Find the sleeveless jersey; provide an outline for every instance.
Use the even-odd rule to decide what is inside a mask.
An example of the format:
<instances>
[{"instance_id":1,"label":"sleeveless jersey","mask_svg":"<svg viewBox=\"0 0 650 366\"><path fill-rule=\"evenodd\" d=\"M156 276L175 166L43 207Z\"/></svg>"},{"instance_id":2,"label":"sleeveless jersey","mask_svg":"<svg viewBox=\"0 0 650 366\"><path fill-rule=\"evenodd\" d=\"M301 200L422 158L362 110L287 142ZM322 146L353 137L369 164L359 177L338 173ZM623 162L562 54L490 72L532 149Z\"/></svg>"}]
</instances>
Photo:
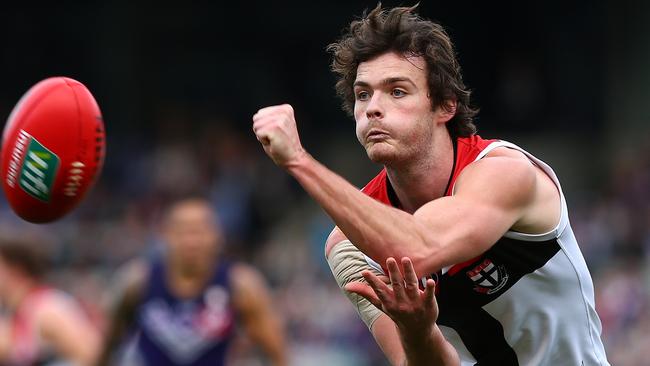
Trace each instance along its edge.
<instances>
[{"instance_id":1,"label":"sleeveless jersey","mask_svg":"<svg viewBox=\"0 0 650 366\"><path fill-rule=\"evenodd\" d=\"M9 320L9 334L11 347L8 349L9 353L5 364L1 362L3 365L14 366L40 366L57 364L62 361L57 359L52 348L45 343L41 337L36 320L36 316L42 306L47 306L47 300L54 298L63 298L67 303L70 299L70 305L74 307L74 304L67 294L55 289L45 286L41 286L31 290L24 298Z\"/></svg>"},{"instance_id":2,"label":"sleeveless jersey","mask_svg":"<svg viewBox=\"0 0 650 366\"><path fill-rule=\"evenodd\" d=\"M446 194L453 195L455 181L465 167L482 158L495 148L505 147L521 151L551 178L559 190L561 199L561 216L559 224L547 233L535 235L509 231L488 250L474 259L445 268L433 276L437 281L436 296L439 307L438 324L445 337L457 350L463 366L474 365L609 365L600 336L601 324L595 309L593 282L569 223L567 206L557 177L549 166L514 144L498 140L485 140L476 135L466 138L458 138L455 144L455 163ZM362 191L381 202L400 208L384 169ZM368 264L380 270L377 263L366 256Z\"/></svg>"},{"instance_id":3,"label":"sleeveless jersey","mask_svg":"<svg viewBox=\"0 0 650 366\"><path fill-rule=\"evenodd\" d=\"M201 366L205 365L216 366L224 365L227 351L235 332L235 311L231 302L231 293L229 277L230 264L223 261L219 263L213 277L205 288L197 297L189 299L179 299L172 294L166 283L165 266L161 258L153 261L142 301L138 311L136 323L137 328L135 348L126 363L153 366L184 365Z\"/></svg>"}]
</instances>

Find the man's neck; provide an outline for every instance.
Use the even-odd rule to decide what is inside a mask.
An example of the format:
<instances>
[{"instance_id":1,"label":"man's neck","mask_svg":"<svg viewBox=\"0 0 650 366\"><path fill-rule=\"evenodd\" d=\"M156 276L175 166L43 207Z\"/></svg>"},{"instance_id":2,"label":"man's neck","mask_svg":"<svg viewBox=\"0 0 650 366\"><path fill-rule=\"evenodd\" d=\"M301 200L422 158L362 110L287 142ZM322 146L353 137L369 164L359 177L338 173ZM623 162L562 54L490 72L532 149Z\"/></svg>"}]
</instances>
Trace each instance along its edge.
<instances>
[{"instance_id":1,"label":"man's neck","mask_svg":"<svg viewBox=\"0 0 650 366\"><path fill-rule=\"evenodd\" d=\"M208 282L214 270L214 266L212 265L201 266L200 268L184 268L176 263L169 266L167 277L170 291L176 296L183 298L191 298L197 296Z\"/></svg>"},{"instance_id":2,"label":"man's neck","mask_svg":"<svg viewBox=\"0 0 650 366\"><path fill-rule=\"evenodd\" d=\"M451 139L448 134L444 134L433 144L429 154L423 155L419 159L413 160L406 165L386 167L389 180L402 207L407 212L413 213L425 204L444 195L454 167L454 148Z\"/></svg>"}]
</instances>

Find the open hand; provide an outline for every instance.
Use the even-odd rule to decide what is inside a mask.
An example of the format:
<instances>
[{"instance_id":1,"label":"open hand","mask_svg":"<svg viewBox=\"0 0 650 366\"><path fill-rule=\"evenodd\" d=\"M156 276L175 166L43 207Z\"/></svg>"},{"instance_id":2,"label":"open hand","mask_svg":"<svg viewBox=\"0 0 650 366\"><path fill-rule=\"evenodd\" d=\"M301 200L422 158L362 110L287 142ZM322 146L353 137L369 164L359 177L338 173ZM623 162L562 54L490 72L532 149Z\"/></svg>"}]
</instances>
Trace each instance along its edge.
<instances>
[{"instance_id":1,"label":"open hand","mask_svg":"<svg viewBox=\"0 0 650 366\"><path fill-rule=\"evenodd\" d=\"M408 257L404 257L401 261L403 276L395 258L387 258L386 265L388 270L390 286L379 277L367 270L362 273L368 284L358 282L350 283L345 286L346 290L364 297L385 313L401 328L413 331L425 331L433 327L438 316L438 307L435 297L435 282L431 279L427 279L424 291L420 290L417 276L412 263Z\"/></svg>"}]
</instances>

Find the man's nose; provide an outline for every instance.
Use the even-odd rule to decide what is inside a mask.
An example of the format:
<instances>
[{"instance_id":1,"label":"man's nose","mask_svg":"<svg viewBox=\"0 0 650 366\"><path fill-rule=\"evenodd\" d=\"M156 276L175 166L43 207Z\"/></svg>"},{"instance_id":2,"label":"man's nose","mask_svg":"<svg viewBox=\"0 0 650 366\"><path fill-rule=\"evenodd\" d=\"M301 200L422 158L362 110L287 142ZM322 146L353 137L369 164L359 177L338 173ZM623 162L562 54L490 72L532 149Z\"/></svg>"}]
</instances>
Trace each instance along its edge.
<instances>
[{"instance_id":1,"label":"man's nose","mask_svg":"<svg viewBox=\"0 0 650 366\"><path fill-rule=\"evenodd\" d=\"M384 116L384 112L381 93L374 93L371 98L368 104L367 103L366 114L368 119L379 119Z\"/></svg>"}]
</instances>

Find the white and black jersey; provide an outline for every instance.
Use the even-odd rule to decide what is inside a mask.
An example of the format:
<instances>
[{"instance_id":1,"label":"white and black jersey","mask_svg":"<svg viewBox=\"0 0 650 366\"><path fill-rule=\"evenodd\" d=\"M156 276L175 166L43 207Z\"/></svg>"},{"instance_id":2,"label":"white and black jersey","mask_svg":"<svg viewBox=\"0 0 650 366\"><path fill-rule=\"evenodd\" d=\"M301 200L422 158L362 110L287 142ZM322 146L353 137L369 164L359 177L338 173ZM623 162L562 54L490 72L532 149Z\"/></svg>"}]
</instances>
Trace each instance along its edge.
<instances>
[{"instance_id":1,"label":"white and black jersey","mask_svg":"<svg viewBox=\"0 0 650 366\"><path fill-rule=\"evenodd\" d=\"M447 194L453 194L453 183L464 167L482 158L495 148L506 147L521 151L553 180L557 186L561 197L561 218L559 224L547 234L532 235L509 231L488 250L477 258L445 268L433 276L437 281L437 299L440 311L437 323L447 339L458 351L462 365L609 365L601 339L601 324L595 310L593 282L570 225L566 203L557 177L549 166L515 145L501 140L484 140L477 136L458 139L455 146L456 154L455 167ZM364 192L388 204L398 206L384 170L364 188ZM377 269L378 264L366 257L369 263Z\"/></svg>"}]
</instances>

